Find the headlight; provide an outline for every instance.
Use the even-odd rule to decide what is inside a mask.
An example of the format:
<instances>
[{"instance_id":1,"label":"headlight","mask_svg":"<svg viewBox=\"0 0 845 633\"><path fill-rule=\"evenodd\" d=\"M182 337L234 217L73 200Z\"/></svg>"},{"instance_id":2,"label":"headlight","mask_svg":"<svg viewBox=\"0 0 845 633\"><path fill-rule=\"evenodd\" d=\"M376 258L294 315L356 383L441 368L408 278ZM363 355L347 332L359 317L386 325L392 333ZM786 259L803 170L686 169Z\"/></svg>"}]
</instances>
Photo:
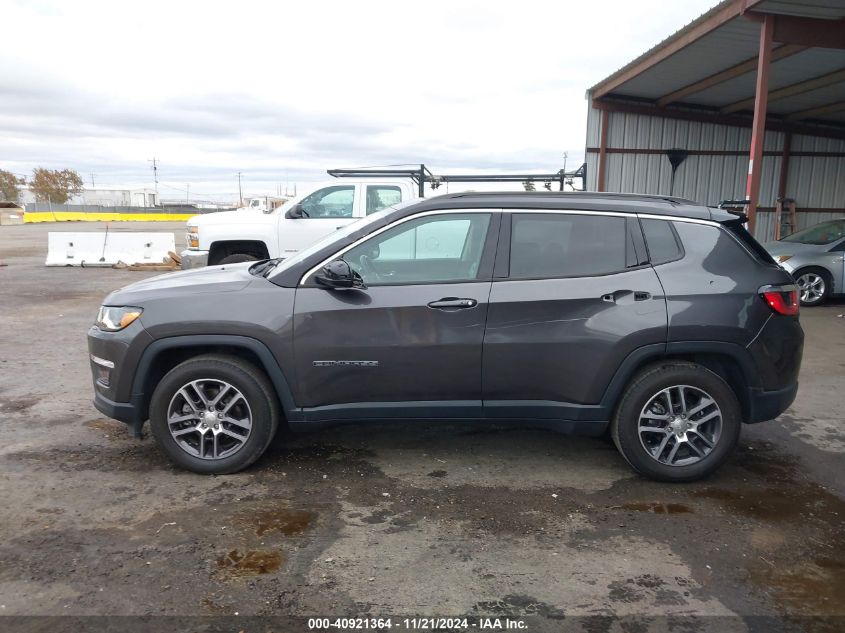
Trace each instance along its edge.
<instances>
[{"instance_id":1,"label":"headlight","mask_svg":"<svg viewBox=\"0 0 845 633\"><path fill-rule=\"evenodd\" d=\"M100 330L112 332L122 330L133 322L141 315L143 310L137 307L124 307L102 306L97 317L96 325Z\"/></svg>"},{"instance_id":2,"label":"headlight","mask_svg":"<svg viewBox=\"0 0 845 633\"><path fill-rule=\"evenodd\" d=\"M779 263L783 263L787 261L792 258L792 255L780 255L774 258Z\"/></svg>"},{"instance_id":3,"label":"headlight","mask_svg":"<svg viewBox=\"0 0 845 633\"><path fill-rule=\"evenodd\" d=\"M188 225L187 230L186 241L189 248L198 249L199 247L199 239L198 234L199 230L197 226Z\"/></svg>"}]
</instances>

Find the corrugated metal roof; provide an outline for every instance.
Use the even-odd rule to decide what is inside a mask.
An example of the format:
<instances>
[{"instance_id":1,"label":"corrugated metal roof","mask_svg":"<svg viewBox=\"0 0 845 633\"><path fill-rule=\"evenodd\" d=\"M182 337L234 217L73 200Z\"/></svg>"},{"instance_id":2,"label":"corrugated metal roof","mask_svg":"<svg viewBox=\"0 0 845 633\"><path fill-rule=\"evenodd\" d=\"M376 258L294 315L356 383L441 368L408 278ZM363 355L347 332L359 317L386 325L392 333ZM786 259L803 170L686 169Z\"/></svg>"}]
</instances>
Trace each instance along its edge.
<instances>
[{"instance_id":1,"label":"corrugated metal roof","mask_svg":"<svg viewBox=\"0 0 845 633\"><path fill-rule=\"evenodd\" d=\"M740 14L743 7L747 6L754 11L829 20L845 20L845 0L726 0L592 88L590 92L610 90L612 97L631 98L654 102L678 90L756 57L759 45L760 23ZM769 92L845 68L845 50L814 47L771 63ZM756 73L753 69L744 74L683 97L678 105L703 106L714 110L754 97ZM786 98L773 100L768 111L774 115L787 115L826 105L845 98L845 81ZM819 121L841 122L845 117L845 111L837 111L812 117Z\"/></svg>"}]
</instances>

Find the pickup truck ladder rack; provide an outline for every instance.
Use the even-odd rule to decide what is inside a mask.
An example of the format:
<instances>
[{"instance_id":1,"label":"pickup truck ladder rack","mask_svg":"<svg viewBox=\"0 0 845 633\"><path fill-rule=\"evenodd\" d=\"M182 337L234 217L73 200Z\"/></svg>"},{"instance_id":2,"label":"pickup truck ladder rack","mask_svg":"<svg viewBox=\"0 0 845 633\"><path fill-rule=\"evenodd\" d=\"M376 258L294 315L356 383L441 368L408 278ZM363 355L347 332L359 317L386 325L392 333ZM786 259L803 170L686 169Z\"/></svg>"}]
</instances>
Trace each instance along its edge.
<instances>
[{"instance_id":1,"label":"pickup truck ladder rack","mask_svg":"<svg viewBox=\"0 0 845 633\"><path fill-rule=\"evenodd\" d=\"M471 183L496 182L518 182L523 183L544 182L547 189L551 189L551 182L559 182L559 190L563 191L565 183L572 185L573 178L581 178L583 184L586 180L586 162L577 169L566 173L565 168L556 172L548 173L500 174L451 174L435 175L423 163L417 167L409 168L402 166L396 166L350 169L329 169L326 173L337 178L349 177L360 178L409 178L417 185L419 197L424 197L425 184L429 183L435 191L442 183L457 182Z\"/></svg>"}]
</instances>

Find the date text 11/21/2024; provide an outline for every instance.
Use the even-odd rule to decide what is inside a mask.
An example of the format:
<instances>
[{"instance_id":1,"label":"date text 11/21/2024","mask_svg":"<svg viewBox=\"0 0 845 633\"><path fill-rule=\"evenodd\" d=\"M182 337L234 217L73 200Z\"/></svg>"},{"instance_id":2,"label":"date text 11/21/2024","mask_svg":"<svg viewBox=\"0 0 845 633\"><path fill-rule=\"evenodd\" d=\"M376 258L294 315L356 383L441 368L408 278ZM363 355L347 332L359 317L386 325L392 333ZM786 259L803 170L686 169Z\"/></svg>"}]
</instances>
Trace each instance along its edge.
<instances>
[{"instance_id":1,"label":"date text 11/21/2024","mask_svg":"<svg viewBox=\"0 0 845 633\"><path fill-rule=\"evenodd\" d=\"M308 630L389 630L395 628L399 630L453 630L460 629L469 630L473 629L486 630L524 630L528 628L526 622L520 619L494 617L471 620L464 618L417 617L400 619L386 618L308 618Z\"/></svg>"}]
</instances>

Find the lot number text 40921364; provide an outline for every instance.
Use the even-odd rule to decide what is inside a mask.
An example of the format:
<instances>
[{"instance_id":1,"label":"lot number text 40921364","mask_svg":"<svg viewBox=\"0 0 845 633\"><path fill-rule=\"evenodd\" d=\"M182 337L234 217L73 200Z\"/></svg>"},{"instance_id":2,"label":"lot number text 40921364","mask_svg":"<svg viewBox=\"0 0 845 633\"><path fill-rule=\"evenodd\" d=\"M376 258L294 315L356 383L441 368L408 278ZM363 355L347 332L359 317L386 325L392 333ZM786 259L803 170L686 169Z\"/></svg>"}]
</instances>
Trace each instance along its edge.
<instances>
[{"instance_id":1,"label":"lot number text 40921364","mask_svg":"<svg viewBox=\"0 0 845 633\"><path fill-rule=\"evenodd\" d=\"M502 618L479 618L471 620L466 618L424 617L409 618L308 618L308 630L389 630L395 628L399 630L469 630L473 629L482 630L524 630L528 627L522 619Z\"/></svg>"}]
</instances>

